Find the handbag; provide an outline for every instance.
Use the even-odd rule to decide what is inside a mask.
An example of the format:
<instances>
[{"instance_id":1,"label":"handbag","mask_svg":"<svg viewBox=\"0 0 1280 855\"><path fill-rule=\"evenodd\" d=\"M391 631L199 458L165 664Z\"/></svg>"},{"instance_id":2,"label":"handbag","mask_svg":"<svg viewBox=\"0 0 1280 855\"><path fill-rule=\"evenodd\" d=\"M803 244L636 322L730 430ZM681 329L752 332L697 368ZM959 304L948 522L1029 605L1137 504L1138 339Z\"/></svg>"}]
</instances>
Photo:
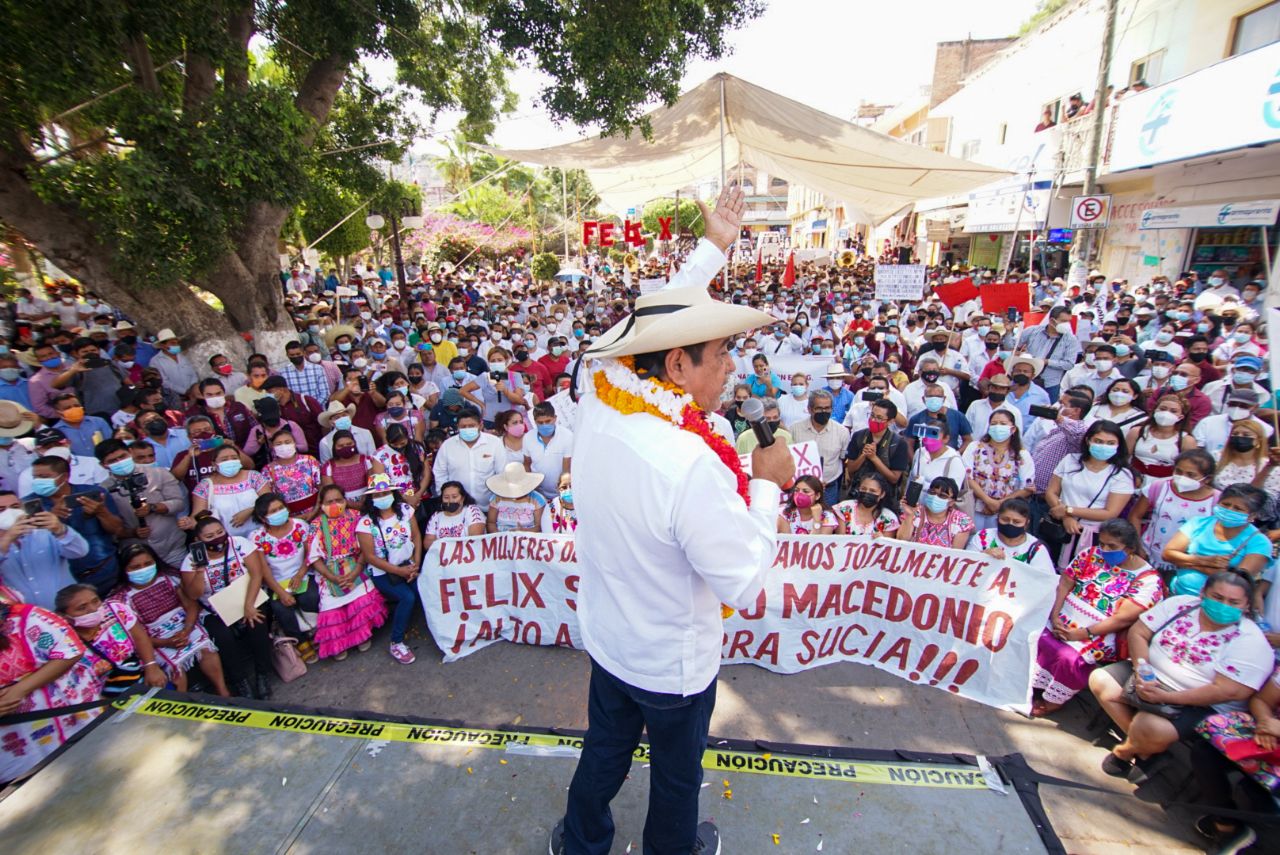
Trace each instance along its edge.
<instances>
[{"instance_id":1,"label":"handbag","mask_svg":"<svg viewBox=\"0 0 1280 855\"><path fill-rule=\"evenodd\" d=\"M1068 533L1063 522L1056 520L1050 516L1044 516L1037 526L1036 535L1042 540L1052 545L1059 546L1066 544L1073 536ZM1085 507L1091 508L1093 503L1106 489L1117 468L1112 466L1110 472L1099 490Z\"/></svg>"},{"instance_id":2,"label":"handbag","mask_svg":"<svg viewBox=\"0 0 1280 855\"><path fill-rule=\"evenodd\" d=\"M293 681L307 673L307 667L297 647L297 640L287 636L275 636L272 640L271 660L275 671L283 682L288 683Z\"/></svg>"},{"instance_id":3,"label":"handbag","mask_svg":"<svg viewBox=\"0 0 1280 855\"><path fill-rule=\"evenodd\" d=\"M1160 703L1155 703L1144 700L1137 694L1137 675L1136 670L1127 679L1122 689L1122 700L1131 707L1170 719L1176 718L1187 705ZM1167 620L1153 632L1151 639L1152 644L1160 632L1178 619L1199 608L1199 602L1182 610ZM1166 689L1170 688L1157 680L1157 686Z\"/></svg>"},{"instance_id":4,"label":"handbag","mask_svg":"<svg viewBox=\"0 0 1280 855\"><path fill-rule=\"evenodd\" d=\"M115 698L141 686L143 679L143 666L135 655L119 663L115 662L96 645L91 642L87 645L102 659L113 666L105 677L102 692L103 697Z\"/></svg>"}]
</instances>

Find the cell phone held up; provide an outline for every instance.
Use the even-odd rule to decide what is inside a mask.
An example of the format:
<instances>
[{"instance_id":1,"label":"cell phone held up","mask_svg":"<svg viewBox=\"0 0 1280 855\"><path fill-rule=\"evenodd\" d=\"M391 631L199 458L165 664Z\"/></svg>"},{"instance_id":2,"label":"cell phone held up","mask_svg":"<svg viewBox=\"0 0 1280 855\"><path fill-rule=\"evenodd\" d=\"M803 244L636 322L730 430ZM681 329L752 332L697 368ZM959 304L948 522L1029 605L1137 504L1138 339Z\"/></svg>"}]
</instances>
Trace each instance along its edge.
<instances>
[{"instance_id":1,"label":"cell phone held up","mask_svg":"<svg viewBox=\"0 0 1280 855\"><path fill-rule=\"evenodd\" d=\"M196 541L191 544L189 548L189 552L192 563L197 566L203 566L208 564L208 556L206 547L203 542Z\"/></svg>"},{"instance_id":2,"label":"cell phone held up","mask_svg":"<svg viewBox=\"0 0 1280 855\"><path fill-rule=\"evenodd\" d=\"M903 502L910 507L918 507L919 501L923 488L923 483L914 481L908 484L906 495Z\"/></svg>"},{"instance_id":3,"label":"cell phone held up","mask_svg":"<svg viewBox=\"0 0 1280 855\"><path fill-rule=\"evenodd\" d=\"M44 512L43 502L39 499L28 499L22 502L23 513L27 516L31 517Z\"/></svg>"},{"instance_id":4,"label":"cell phone held up","mask_svg":"<svg viewBox=\"0 0 1280 855\"><path fill-rule=\"evenodd\" d=\"M1054 420L1058 418L1059 413L1057 408L1040 405L1031 405L1028 411L1031 416Z\"/></svg>"},{"instance_id":5,"label":"cell phone held up","mask_svg":"<svg viewBox=\"0 0 1280 855\"><path fill-rule=\"evenodd\" d=\"M941 428L936 425L918 424L911 427L911 436L916 439L937 439L941 438Z\"/></svg>"},{"instance_id":6,"label":"cell phone held up","mask_svg":"<svg viewBox=\"0 0 1280 855\"><path fill-rule=\"evenodd\" d=\"M358 380L360 391L366 392L370 391L371 385L370 377L362 375Z\"/></svg>"}]
</instances>

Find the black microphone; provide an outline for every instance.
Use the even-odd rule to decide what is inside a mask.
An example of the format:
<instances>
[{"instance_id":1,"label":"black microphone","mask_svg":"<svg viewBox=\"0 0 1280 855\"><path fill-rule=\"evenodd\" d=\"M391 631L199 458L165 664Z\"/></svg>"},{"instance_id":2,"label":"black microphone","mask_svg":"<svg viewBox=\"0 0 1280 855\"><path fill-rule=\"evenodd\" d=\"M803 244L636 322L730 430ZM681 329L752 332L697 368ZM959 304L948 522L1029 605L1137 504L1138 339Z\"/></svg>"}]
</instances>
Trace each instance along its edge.
<instances>
[{"instance_id":1,"label":"black microphone","mask_svg":"<svg viewBox=\"0 0 1280 855\"><path fill-rule=\"evenodd\" d=\"M759 447L766 448L774 444L775 438L772 427L764 420L764 406L758 398L750 398L740 405L739 412L744 419L750 424L758 441Z\"/></svg>"}]
</instances>

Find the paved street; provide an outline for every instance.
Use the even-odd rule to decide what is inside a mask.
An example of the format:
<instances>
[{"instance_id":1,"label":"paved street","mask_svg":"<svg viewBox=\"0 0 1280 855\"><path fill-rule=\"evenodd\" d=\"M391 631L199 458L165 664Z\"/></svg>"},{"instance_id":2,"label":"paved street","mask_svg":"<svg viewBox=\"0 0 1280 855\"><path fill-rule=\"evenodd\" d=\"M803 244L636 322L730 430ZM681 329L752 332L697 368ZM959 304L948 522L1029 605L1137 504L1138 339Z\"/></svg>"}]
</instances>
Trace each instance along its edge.
<instances>
[{"instance_id":1,"label":"paved street","mask_svg":"<svg viewBox=\"0 0 1280 855\"><path fill-rule=\"evenodd\" d=\"M1037 772L1111 788L1116 796L1050 787L1042 789L1042 799L1068 852L1092 855L1115 853L1202 851L1190 826L1193 815L1165 811L1148 801L1150 784L1135 798L1132 785L1106 777L1097 768L1105 749L1092 744L1085 732L1089 717L1075 704L1056 720L1033 721L899 680L868 667L840 664L784 677L749 665L723 669L711 734L722 737L924 751L999 754L1021 752ZM419 658L413 666L398 666L385 651L385 628L375 636L375 647L342 663L326 662L313 667L306 677L276 690L276 701L460 720L473 725L519 724L580 729L586 726L585 699L589 668L584 654L561 649L529 647L500 643L456 663L444 665L419 616L406 639Z\"/></svg>"}]
</instances>

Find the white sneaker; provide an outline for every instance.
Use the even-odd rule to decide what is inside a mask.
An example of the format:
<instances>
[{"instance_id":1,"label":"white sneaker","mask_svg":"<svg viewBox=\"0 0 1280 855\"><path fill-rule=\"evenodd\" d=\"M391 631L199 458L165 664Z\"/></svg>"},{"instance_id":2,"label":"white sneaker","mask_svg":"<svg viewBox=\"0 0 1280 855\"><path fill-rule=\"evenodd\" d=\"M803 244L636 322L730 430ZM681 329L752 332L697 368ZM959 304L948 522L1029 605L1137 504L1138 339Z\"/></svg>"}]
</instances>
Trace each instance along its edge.
<instances>
[{"instance_id":1,"label":"white sneaker","mask_svg":"<svg viewBox=\"0 0 1280 855\"><path fill-rule=\"evenodd\" d=\"M400 663L406 665L411 664L417 659L412 651L403 643L390 643L389 653Z\"/></svg>"}]
</instances>

